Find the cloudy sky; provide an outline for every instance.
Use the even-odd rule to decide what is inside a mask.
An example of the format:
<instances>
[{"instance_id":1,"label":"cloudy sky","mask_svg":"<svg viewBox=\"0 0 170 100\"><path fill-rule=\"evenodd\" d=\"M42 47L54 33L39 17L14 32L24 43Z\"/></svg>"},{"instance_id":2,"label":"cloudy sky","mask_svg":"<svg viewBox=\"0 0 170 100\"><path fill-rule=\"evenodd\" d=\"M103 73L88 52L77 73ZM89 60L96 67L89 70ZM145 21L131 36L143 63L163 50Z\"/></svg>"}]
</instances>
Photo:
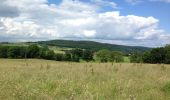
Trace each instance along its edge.
<instances>
[{"instance_id":1,"label":"cloudy sky","mask_svg":"<svg viewBox=\"0 0 170 100\"><path fill-rule=\"evenodd\" d=\"M5 42L36 41L43 40L60 39L83 40L91 40L115 44L130 45L134 45L152 47L163 46L166 44L170 44L170 0L0 0L0 42Z\"/></svg>"}]
</instances>

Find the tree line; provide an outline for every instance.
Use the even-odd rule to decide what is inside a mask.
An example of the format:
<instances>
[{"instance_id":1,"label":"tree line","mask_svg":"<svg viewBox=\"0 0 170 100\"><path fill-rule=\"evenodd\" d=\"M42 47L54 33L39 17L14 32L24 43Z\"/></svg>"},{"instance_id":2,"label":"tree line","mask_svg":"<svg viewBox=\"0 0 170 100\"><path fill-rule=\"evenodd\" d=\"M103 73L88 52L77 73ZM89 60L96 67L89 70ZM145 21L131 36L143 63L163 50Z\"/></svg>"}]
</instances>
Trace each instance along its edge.
<instances>
[{"instance_id":1,"label":"tree line","mask_svg":"<svg viewBox=\"0 0 170 100\"><path fill-rule=\"evenodd\" d=\"M142 54L140 53L136 53L132 54L130 58L131 62L140 63L149 63L154 64L159 63L170 64L170 45L168 45L164 47L155 48L150 51L146 52Z\"/></svg>"},{"instance_id":2,"label":"tree line","mask_svg":"<svg viewBox=\"0 0 170 100\"><path fill-rule=\"evenodd\" d=\"M0 48L0 58L6 58L21 59L32 58L45 59L49 60L64 61L69 61L80 62L82 60L87 62L96 60L102 62L119 62L123 61L123 54L121 52L105 50L100 50L97 52L91 51L93 50L85 49L80 49L78 48L69 50L65 50L63 54L59 53L55 53L54 51L49 49L48 46L44 45L38 46L40 45L33 44L32 45L26 46L5 46L1 45Z\"/></svg>"},{"instance_id":3,"label":"tree line","mask_svg":"<svg viewBox=\"0 0 170 100\"><path fill-rule=\"evenodd\" d=\"M118 51L110 51L106 49L103 49L96 52L93 51L88 49L83 49L77 48L69 50L65 50L63 54L59 53L55 53L54 51L49 49L47 45L41 45L31 44L33 45L25 46L8 46L0 45L0 58L10 58L19 59L34 58L51 60L62 61L68 61L79 62L82 60L87 62L91 61L106 62L124 62L124 56L128 56ZM153 49L144 53L137 52L129 55L130 61L133 63L150 63L154 64L157 63L161 63L170 64L170 45L167 45L167 46Z\"/></svg>"},{"instance_id":4,"label":"tree line","mask_svg":"<svg viewBox=\"0 0 170 100\"><path fill-rule=\"evenodd\" d=\"M49 49L48 46L44 45L45 46L39 46L35 44L31 44L33 45L25 46L0 46L0 58L10 58L19 59L34 58L45 59L49 60L66 61L72 61L79 62L82 58L82 60L89 61L93 60L93 52L89 50L78 49L66 50L64 54L55 53L54 51Z\"/></svg>"}]
</instances>

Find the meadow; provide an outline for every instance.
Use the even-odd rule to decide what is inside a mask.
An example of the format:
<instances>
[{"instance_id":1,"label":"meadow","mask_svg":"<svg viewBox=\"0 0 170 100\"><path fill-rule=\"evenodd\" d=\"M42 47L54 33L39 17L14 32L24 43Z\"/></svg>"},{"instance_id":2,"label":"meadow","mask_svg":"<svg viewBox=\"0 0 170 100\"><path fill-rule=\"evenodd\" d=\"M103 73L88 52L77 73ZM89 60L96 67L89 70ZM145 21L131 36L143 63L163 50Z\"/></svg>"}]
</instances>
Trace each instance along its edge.
<instances>
[{"instance_id":1,"label":"meadow","mask_svg":"<svg viewBox=\"0 0 170 100\"><path fill-rule=\"evenodd\" d=\"M115 63L85 63L61 62L36 59L0 59L0 100L170 100L170 65L160 64L149 64Z\"/></svg>"}]
</instances>

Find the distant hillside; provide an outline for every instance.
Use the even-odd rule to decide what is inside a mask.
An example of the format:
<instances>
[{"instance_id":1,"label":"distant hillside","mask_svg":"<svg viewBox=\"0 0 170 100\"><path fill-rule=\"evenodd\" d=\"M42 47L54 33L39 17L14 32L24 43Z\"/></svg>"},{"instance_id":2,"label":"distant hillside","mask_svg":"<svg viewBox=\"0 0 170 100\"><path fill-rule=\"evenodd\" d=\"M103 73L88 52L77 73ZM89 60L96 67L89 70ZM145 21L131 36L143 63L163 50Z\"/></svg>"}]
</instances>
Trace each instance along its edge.
<instances>
[{"instance_id":1,"label":"distant hillside","mask_svg":"<svg viewBox=\"0 0 170 100\"><path fill-rule=\"evenodd\" d=\"M75 48L90 49L96 51L100 50L101 49L105 49L119 51L126 53L141 52L141 53L147 51L151 50L151 48L136 46L130 46L118 45L105 43L101 43L92 41L81 41L65 40L53 40L49 41L40 41L36 43L43 45L56 46L60 47Z\"/></svg>"}]
</instances>

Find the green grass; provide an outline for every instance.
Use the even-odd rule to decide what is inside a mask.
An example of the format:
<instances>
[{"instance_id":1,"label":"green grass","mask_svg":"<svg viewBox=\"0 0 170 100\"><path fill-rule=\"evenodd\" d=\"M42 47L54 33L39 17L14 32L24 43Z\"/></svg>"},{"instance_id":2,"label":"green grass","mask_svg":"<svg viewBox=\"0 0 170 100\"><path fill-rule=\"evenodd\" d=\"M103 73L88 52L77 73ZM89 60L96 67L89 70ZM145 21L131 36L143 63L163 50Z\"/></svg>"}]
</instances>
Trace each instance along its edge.
<instances>
[{"instance_id":1,"label":"green grass","mask_svg":"<svg viewBox=\"0 0 170 100\"><path fill-rule=\"evenodd\" d=\"M126 63L130 63L130 58L126 56L124 56L124 62Z\"/></svg>"},{"instance_id":2,"label":"green grass","mask_svg":"<svg viewBox=\"0 0 170 100\"><path fill-rule=\"evenodd\" d=\"M66 48L62 48L54 46L49 46L50 49L54 51L54 52L58 54L59 53L60 54L64 54L65 52L61 50L68 50Z\"/></svg>"},{"instance_id":3,"label":"green grass","mask_svg":"<svg viewBox=\"0 0 170 100\"><path fill-rule=\"evenodd\" d=\"M168 83L167 83L162 87L162 91L170 95L170 82Z\"/></svg>"},{"instance_id":4,"label":"green grass","mask_svg":"<svg viewBox=\"0 0 170 100\"><path fill-rule=\"evenodd\" d=\"M0 100L129 100L130 97L134 98L137 100L170 100L169 90L170 84L169 85L170 79L170 65L163 65L141 64L134 64L124 63L120 64L102 63L104 64L98 63L83 63L61 62L32 59L26 60L22 60L0 59Z\"/></svg>"}]
</instances>

